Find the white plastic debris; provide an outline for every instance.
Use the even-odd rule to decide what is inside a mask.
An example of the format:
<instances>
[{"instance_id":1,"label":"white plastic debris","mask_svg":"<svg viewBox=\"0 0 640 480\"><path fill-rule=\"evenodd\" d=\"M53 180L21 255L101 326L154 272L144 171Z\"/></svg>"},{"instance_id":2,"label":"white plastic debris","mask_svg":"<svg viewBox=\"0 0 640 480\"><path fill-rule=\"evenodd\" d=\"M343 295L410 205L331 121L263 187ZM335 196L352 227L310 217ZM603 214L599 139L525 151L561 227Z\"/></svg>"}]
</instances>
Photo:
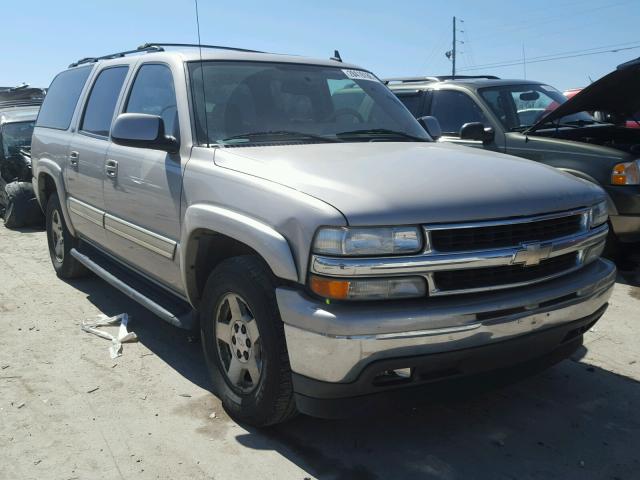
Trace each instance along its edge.
<instances>
[{"instance_id":1,"label":"white plastic debris","mask_svg":"<svg viewBox=\"0 0 640 480\"><path fill-rule=\"evenodd\" d=\"M83 321L81 327L83 331L91 333L103 338L111 341L111 345L109 348L111 358L114 359L122 355L122 343L134 342L138 340L137 335L133 332L128 332L127 327L129 318L127 313L123 313L109 318L105 315L101 315L96 319ZM96 327L113 326L119 324L118 335L115 337L108 332Z\"/></svg>"}]
</instances>

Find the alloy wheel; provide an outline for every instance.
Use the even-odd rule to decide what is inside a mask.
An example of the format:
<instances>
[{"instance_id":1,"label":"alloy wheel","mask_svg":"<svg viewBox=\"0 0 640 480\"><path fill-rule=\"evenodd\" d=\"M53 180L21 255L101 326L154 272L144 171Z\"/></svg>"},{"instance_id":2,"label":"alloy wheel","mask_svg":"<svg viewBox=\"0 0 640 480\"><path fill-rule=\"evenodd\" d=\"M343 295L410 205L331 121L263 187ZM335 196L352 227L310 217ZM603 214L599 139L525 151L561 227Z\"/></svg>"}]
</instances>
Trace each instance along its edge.
<instances>
[{"instance_id":1,"label":"alloy wheel","mask_svg":"<svg viewBox=\"0 0 640 480\"><path fill-rule=\"evenodd\" d=\"M55 257L58 262L63 263L64 261L64 238L62 221L58 210L54 210L52 213L51 224L51 236L54 253Z\"/></svg>"},{"instance_id":2,"label":"alloy wheel","mask_svg":"<svg viewBox=\"0 0 640 480\"><path fill-rule=\"evenodd\" d=\"M256 320L246 301L236 293L227 293L222 297L216 309L215 327L216 345L220 361L228 381L237 392L248 393L255 389L259 383L263 366L260 334Z\"/></svg>"}]
</instances>

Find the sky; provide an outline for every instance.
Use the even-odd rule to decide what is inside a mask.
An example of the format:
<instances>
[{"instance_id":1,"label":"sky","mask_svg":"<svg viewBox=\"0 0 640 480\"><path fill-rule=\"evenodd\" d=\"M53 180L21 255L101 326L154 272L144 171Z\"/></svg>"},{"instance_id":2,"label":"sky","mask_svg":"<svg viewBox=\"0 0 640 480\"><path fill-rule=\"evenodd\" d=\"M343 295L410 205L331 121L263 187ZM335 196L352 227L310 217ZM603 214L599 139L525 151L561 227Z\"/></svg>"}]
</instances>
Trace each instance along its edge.
<instances>
[{"instance_id":1,"label":"sky","mask_svg":"<svg viewBox=\"0 0 640 480\"><path fill-rule=\"evenodd\" d=\"M586 85L614 69L618 64L640 56L640 0L539 0L535 2L482 0L404 0L400 2L373 0L242 0L235 2L199 0L202 43L241 47L273 52L327 58L338 48L343 60L367 68L381 77L451 74L451 63L444 54L452 48L452 16L458 17L458 74L491 74L506 78L524 78L542 81L562 90ZM95 2L88 0L30 0L25 4L9 0L0 0L3 4L0 86L12 86L25 82L35 86L48 86L53 76L77 59L131 49L145 42L197 42L194 0L112 0ZM539 62L551 55L579 57ZM595 55L583 54L615 49L620 51ZM503 67L487 66L503 63L518 63Z\"/></svg>"}]
</instances>

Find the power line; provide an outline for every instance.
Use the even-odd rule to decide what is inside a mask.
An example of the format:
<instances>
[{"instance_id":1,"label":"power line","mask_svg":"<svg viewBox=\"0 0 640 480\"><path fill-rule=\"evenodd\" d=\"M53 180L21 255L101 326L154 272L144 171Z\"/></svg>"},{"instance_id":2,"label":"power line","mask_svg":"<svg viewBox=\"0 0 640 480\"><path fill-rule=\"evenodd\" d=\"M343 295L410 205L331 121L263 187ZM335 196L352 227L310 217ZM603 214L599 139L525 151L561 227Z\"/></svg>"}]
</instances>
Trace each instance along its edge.
<instances>
[{"instance_id":1,"label":"power line","mask_svg":"<svg viewBox=\"0 0 640 480\"><path fill-rule=\"evenodd\" d=\"M533 57L529 57L527 60L528 63L533 63L534 61L547 60L552 60L559 56L562 56L575 54L579 55L591 52L598 53L608 53L617 51L631 49L629 48L619 48L622 47L628 47L637 48L638 44L640 44L640 40L636 40L636 41L613 44L590 48L588 49L583 49L561 52ZM502 66L508 64L517 64L522 62L521 58L517 59L505 60L495 62L477 65L472 68L489 68ZM614 49L600 52L599 51L604 49Z\"/></svg>"},{"instance_id":2,"label":"power line","mask_svg":"<svg viewBox=\"0 0 640 480\"><path fill-rule=\"evenodd\" d=\"M553 57L560 55L576 54L590 52L610 48L621 47L633 45L640 43L640 39L635 41L605 45L597 47L561 52L533 57L530 57L530 60L535 60L548 58ZM520 59L514 59L510 60L505 60L491 63L476 65L482 67L490 67L494 65L500 65L506 63L516 62Z\"/></svg>"},{"instance_id":3,"label":"power line","mask_svg":"<svg viewBox=\"0 0 640 480\"><path fill-rule=\"evenodd\" d=\"M502 37L513 32L521 32L524 30L535 29L537 33L540 29L541 24L546 25L552 22L556 22L561 21L566 23L569 20L574 20L579 16L607 9L616 8L626 4L631 3L632 0L623 0L591 8L583 9L574 9L568 13L562 14L546 15L542 17L530 18L525 21L521 22L512 23L506 26L500 22L496 22L492 28L485 25L484 29L489 30L498 30L492 32L475 36L476 41L497 36ZM536 11L541 11L544 9L533 9ZM565 7L571 4L563 6Z\"/></svg>"}]
</instances>

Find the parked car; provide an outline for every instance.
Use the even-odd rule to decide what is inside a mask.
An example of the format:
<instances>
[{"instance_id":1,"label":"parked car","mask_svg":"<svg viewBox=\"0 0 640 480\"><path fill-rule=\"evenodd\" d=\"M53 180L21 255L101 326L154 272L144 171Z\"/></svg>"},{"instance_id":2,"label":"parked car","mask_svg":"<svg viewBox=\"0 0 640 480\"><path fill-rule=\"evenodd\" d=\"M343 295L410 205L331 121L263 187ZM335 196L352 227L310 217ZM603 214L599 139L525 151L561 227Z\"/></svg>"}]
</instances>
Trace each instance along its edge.
<instances>
[{"instance_id":1,"label":"parked car","mask_svg":"<svg viewBox=\"0 0 640 480\"><path fill-rule=\"evenodd\" d=\"M390 79L387 84L416 117L431 116L437 118L443 130L439 141L465 145L522 157L550 165L602 186L606 190L613 235L610 241L610 250L613 255L617 241L629 242L640 241L640 132L597 121L584 111L608 111L627 118L631 113L640 110L640 59L619 66L617 70L588 86L568 101L557 89L543 83L526 80L506 80L491 76L473 77L433 77Z\"/></svg>"},{"instance_id":2,"label":"parked car","mask_svg":"<svg viewBox=\"0 0 640 480\"><path fill-rule=\"evenodd\" d=\"M385 401L415 401L421 389L431 390L438 381L463 379L470 375L556 361L569 355L582 343L582 336L604 313L615 281L615 266L600 257L608 230L605 196L601 188L548 167L504 155L435 142L380 80L369 71L344 63L234 49L185 46L154 44L136 50L77 62L54 78L37 120L32 143L34 186L46 216L48 244L53 267L60 278L76 277L90 270L176 327L200 328L203 350L215 392L233 417L257 426L285 421L298 411L319 416L345 415Z\"/></svg>"},{"instance_id":3,"label":"parked car","mask_svg":"<svg viewBox=\"0 0 640 480\"><path fill-rule=\"evenodd\" d=\"M6 226L12 228L41 223L43 217L32 188L32 180L30 153L31 138L39 106L44 96L44 90L35 88L29 88L25 85L17 88L0 88L0 215L4 220Z\"/></svg>"}]
</instances>

